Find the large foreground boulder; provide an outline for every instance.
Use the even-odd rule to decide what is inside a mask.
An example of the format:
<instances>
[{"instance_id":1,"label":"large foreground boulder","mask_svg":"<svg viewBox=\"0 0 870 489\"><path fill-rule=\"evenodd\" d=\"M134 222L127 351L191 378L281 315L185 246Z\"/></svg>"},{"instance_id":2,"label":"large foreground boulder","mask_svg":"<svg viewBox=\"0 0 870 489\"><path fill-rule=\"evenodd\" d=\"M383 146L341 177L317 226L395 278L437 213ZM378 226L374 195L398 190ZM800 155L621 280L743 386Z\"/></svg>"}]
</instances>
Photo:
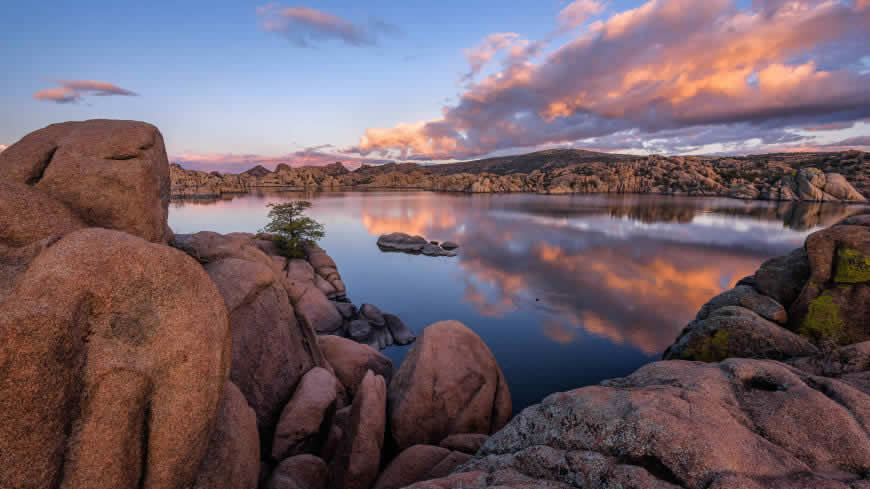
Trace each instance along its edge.
<instances>
[{"instance_id":1,"label":"large foreground boulder","mask_svg":"<svg viewBox=\"0 0 870 489\"><path fill-rule=\"evenodd\" d=\"M124 231L154 242L165 242L169 237L167 220L170 191L169 167L162 136L155 126L142 122L110 120L91 120L82 122L69 122L51 125L29 134L0 153L0 179L28 185L66 204L89 225Z\"/></svg>"},{"instance_id":2,"label":"large foreground boulder","mask_svg":"<svg viewBox=\"0 0 870 489\"><path fill-rule=\"evenodd\" d=\"M866 476L870 467L870 438L868 432L870 393L857 379L837 379L815 376L771 360L730 359L718 364L667 361L646 365L627 378L610 380L599 385L551 395L539 404L526 409L486 442L476 458L461 467L461 473L446 478L408 486L413 488L446 489L497 487L579 487L590 489L621 487L673 489L682 488L866 488Z\"/></svg>"},{"instance_id":3,"label":"large foreground boulder","mask_svg":"<svg viewBox=\"0 0 870 489\"><path fill-rule=\"evenodd\" d=\"M449 435L464 433L490 434L500 429L510 419L512 407L510 395L505 379L493 355L479 336L458 321L442 321L426 327L407 355L389 386L390 423L393 440L398 449L402 450L416 444L437 444Z\"/></svg>"},{"instance_id":4,"label":"large foreground boulder","mask_svg":"<svg viewBox=\"0 0 870 489\"><path fill-rule=\"evenodd\" d=\"M119 231L89 228L68 234L38 255L18 279L14 290L0 305L0 437L0 488L50 487L79 488L107 487L190 488L207 450L229 370L231 339L226 310L217 288L199 264L181 252Z\"/></svg>"}]
</instances>

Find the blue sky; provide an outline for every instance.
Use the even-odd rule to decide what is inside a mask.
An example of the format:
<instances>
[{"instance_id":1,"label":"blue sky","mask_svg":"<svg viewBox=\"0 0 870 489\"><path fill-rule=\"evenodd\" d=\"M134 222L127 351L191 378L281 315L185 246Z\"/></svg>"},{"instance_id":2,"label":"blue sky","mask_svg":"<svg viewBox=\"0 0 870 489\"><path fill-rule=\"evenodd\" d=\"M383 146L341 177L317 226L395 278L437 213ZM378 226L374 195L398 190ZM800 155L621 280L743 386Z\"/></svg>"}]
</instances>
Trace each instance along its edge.
<instances>
[{"instance_id":1,"label":"blue sky","mask_svg":"<svg viewBox=\"0 0 870 489\"><path fill-rule=\"evenodd\" d=\"M685 130L698 124L672 121L640 122L631 114L631 123L613 125L613 109L571 105L551 119L536 105L510 107L508 120L471 121L445 113L444 107L462 113L463 99L486 88L486 78L511 74L516 61L495 61L507 51L500 51L472 82L461 81L470 68L466 54L492 33L517 33L515 43L549 41L537 54L520 61L537 69L525 93L506 94L515 105L543 91L561 92L564 84L556 86L546 76L555 56L589 56L589 52L573 54L564 48L585 35L595 35L596 23L609 23L623 12L653 12L644 2L580 0L592 10L575 29L555 34L568 1L448 1L411 5L407 2L316 1L303 6L373 33L375 44L358 46L339 39L311 37L306 48L294 43L300 32L316 32L305 25L293 24L281 32L269 32L258 9L268 3L228 1L196 2L75 2L17 3L5 6L0 25L0 54L6 75L1 95L0 144L9 145L27 133L54 122L100 118L138 119L153 123L162 130L170 155L247 155L253 158L287 156L311 147L332 144L331 153L354 147L356 156L374 158L448 159L533 149L549 145L596 145L604 149L645 149L637 142L686 136L660 132ZM801 66L808 59L818 59L815 69L822 72L824 59L835 59L835 69L856 74L843 85L868 83L850 52L868 47L866 34L859 34L870 9L850 0L842 6L853 11L855 33L820 41L786 57L772 55L762 62ZM842 106L812 116L823 123L853 124L825 141L870 135L865 119L870 113L870 87L845 94L858 102L855 112L845 114ZM86 92L71 104L33 98L38 91L59 88L58 80L89 80L113 84L139 96L95 96ZM530 112L539 124L510 134L496 130ZM750 3L736 2L713 13L721 18L751 11ZM361 139L372 127L389 131L387 140L361 144ZM596 115L595 130L579 131L578 113L587 118L590 112ZM396 133L396 125L423 123L413 135ZM797 130L811 118L804 118L794 127L777 123L765 130ZM446 137L447 145L418 144L421 137L430 142ZM571 89L585 91L582 72ZM683 5L687 17L707 14L707 9L695 12ZM387 23L392 29L370 29L373 22ZM659 8L687 0L658 0ZM634 138L625 148L616 148L627 135ZM296 6L301 4L277 4L274 11ZM754 114L740 122L759 122ZM441 133L445 122L451 126L446 136ZM563 102L548 99L550 109ZM564 138L550 136L566 130ZM806 1L809 9L819 2Z\"/></svg>"}]
</instances>

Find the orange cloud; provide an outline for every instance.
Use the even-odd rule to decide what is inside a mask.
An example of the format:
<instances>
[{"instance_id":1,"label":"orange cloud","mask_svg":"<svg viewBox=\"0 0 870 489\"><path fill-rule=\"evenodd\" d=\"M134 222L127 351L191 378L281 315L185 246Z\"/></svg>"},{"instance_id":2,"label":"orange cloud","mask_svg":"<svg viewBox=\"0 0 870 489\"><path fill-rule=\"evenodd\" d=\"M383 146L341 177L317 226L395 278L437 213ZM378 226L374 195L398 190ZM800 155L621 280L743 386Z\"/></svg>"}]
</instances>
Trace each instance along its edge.
<instances>
[{"instance_id":1,"label":"orange cloud","mask_svg":"<svg viewBox=\"0 0 870 489\"><path fill-rule=\"evenodd\" d=\"M870 74L857 69L866 53L856 47L870 43L870 13L865 0L852 4L838 1L797 0L786 2L753 2L753 7L739 9L732 0L651 0L638 8L618 13L578 34L576 38L534 63L533 54L505 60L504 68L470 85L456 105L445 107L441 119L366 130L357 149L364 155L371 152L398 153L402 158L424 159L467 158L503 149L569 142L632 131L653 138L660 131L704 126L766 123L770 129L807 126L807 121L824 117L829 122L848 122L870 116ZM469 53L473 74L492 59L497 49L520 42L514 34L497 34ZM586 14L600 11L599 3L579 0L565 9L559 19L571 25ZM835 59L821 68L819 62L806 59Z\"/></svg>"},{"instance_id":2,"label":"orange cloud","mask_svg":"<svg viewBox=\"0 0 870 489\"><path fill-rule=\"evenodd\" d=\"M73 103L79 101L84 95L105 96L119 95L122 96L136 96L136 93L107 82L88 80L56 80L61 86L56 88L40 90L34 94L34 99L45 101L51 101L57 103Z\"/></svg>"}]
</instances>

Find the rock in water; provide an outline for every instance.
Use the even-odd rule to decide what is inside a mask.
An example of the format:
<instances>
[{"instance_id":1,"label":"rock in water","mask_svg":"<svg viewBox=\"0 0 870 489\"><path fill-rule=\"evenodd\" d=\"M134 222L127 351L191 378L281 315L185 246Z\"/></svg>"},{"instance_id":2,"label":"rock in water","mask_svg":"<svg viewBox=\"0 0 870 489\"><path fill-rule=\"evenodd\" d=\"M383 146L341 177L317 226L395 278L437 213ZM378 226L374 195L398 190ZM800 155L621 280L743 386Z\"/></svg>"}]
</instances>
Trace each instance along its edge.
<instances>
[{"instance_id":1,"label":"rock in water","mask_svg":"<svg viewBox=\"0 0 870 489\"><path fill-rule=\"evenodd\" d=\"M444 241L441 245L442 248L449 251L457 248L460 246L456 243L451 241Z\"/></svg>"},{"instance_id":2,"label":"rock in water","mask_svg":"<svg viewBox=\"0 0 870 489\"><path fill-rule=\"evenodd\" d=\"M102 487L191 487L205 455L230 367L231 338L226 310L217 288L199 264L175 249L151 243L126 233L101 229L75 230L42 252L19 278L14 293L0 303L0 419L0 488L44 487L85 488ZM78 404L87 395L88 403Z\"/></svg>"},{"instance_id":3,"label":"rock in water","mask_svg":"<svg viewBox=\"0 0 870 489\"><path fill-rule=\"evenodd\" d=\"M675 488L859 488L870 464L870 441L867 430L870 383L856 382L813 376L771 360L730 359L718 364L663 361L644 366L628 377L606 381L602 384L550 395L540 404L529 407L485 443L478 455L451 477L413 485L425 489L564 487L603 489L615 487Z\"/></svg>"},{"instance_id":4,"label":"rock in water","mask_svg":"<svg viewBox=\"0 0 870 489\"><path fill-rule=\"evenodd\" d=\"M388 382L393 378L393 365L390 359L370 347L342 337L328 335L317 338L322 353L333 368L338 379L346 388L351 396L355 395L357 388L368 370L372 370L376 374L382 376Z\"/></svg>"},{"instance_id":5,"label":"rock in water","mask_svg":"<svg viewBox=\"0 0 870 489\"><path fill-rule=\"evenodd\" d=\"M242 489L257 487L260 465L260 448L255 413L248 405L243 395L232 382L227 381L219 407L217 420L207 453L198 474L194 489L210 489L221 487Z\"/></svg>"},{"instance_id":6,"label":"rock in water","mask_svg":"<svg viewBox=\"0 0 870 489\"><path fill-rule=\"evenodd\" d=\"M0 179L28 185L66 204L90 226L107 228L127 232L153 242L165 242L168 238L167 216L170 191L169 167L162 136L155 126L142 122L109 120L90 120L82 122L69 122L51 125L31 133L0 153Z\"/></svg>"},{"instance_id":7,"label":"rock in water","mask_svg":"<svg viewBox=\"0 0 870 489\"><path fill-rule=\"evenodd\" d=\"M379 247L391 250L420 252L428 243L426 239L420 236L412 236L402 233L392 233L379 236L377 243Z\"/></svg>"},{"instance_id":8,"label":"rock in water","mask_svg":"<svg viewBox=\"0 0 870 489\"><path fill-rule=\"evenodd\" d=\"M437 444L449 435L463 433L490 434L500 429L510 418L512 408L510 394L504 377L494 357L480 337L458 321L442 321L426 327L405 358L389 387L390 422L393 440L400 451L416 444Z\"/></svg>"},{"instance_id":9,"label":"rock in water","mask_svg":"<svg viewBox=\"0 0 870 489\"><path fill-rule=\"evenodd\" d=\"M382 327L386 324L383 316L380 310L376 307L370 304L365 303L360 306L359 314L372 323L372 326L378 327Z\"/></svg>"},{"instance_id":10,"label":"rock in water","mask_svg":"<svg viewBox=\"0 0 870 489\"><path fill-rule=\"evenodd\" d=\"M274 460L282 460L287 457L304 453L318 453L327 435L325 422L331 417L336 405L338 382L332 374L324 368L317 367L310 370L303 376L292 397L283 410L276 430L271 455Z\"/></svg>"},{"instance_id":11,"label":"rock in water","mask_svg":"<svg viewBox=\"0 0 870 489\"><path fill-rule=\"evenodd\" d=\"M407 345L415 341L416 337L412 331L405 324L399 317L391 314L383 314L388 329L396 345Z\"/></svg>"},{"instance_id":12,"label":"rock in water","mask_svg":"<svg viewBox=\"0 0 870 489\"><path fill-rule=\"evenodd\" d=\"M348 431L345 435L329 468L329 487L348 489L369 489L376 478L380 467L380 459L383 446L386 421L386 385L383 377L368 371L360 384L353 401Z\"/></svg>"}]
</instances>

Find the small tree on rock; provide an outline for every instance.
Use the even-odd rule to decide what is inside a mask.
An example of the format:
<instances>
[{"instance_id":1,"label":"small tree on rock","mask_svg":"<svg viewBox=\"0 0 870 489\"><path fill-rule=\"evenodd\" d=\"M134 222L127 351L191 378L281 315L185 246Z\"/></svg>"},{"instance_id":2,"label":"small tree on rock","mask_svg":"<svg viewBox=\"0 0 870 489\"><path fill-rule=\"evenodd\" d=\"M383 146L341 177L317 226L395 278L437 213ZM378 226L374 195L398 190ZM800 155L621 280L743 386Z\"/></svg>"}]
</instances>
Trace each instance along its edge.
<instances>
[{"instance_id":1,"label":"small tree on rock","mask_svg":"<svg viewBox=\"0 0 870 489\"><path fill-rule=\"evenodd\" d=\"M315 220L304 215L306 209L311 208L311 203L307 201L292 201L284 203L271 203L267 205L270 209L268 216L271 220L260 232L273 234L272 239L282 255L288 258L301 258L305 256L305 247L313 245L325 236L324 226Z\"/></svg>"}]
</instances>

